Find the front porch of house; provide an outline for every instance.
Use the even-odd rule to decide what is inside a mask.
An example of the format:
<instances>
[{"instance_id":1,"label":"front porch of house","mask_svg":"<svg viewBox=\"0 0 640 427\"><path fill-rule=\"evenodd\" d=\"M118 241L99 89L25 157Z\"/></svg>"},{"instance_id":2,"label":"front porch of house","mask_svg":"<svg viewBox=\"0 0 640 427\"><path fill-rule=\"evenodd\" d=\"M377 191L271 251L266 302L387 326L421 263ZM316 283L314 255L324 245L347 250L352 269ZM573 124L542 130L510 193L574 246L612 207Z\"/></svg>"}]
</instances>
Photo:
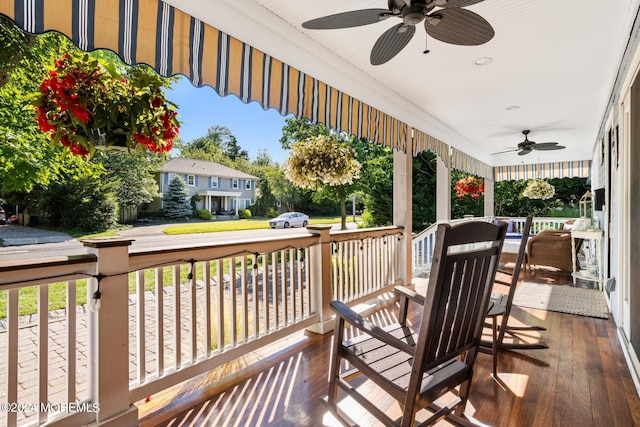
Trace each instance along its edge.
<instances>
[{"instance_id":1,"label":"front porch of house","mask_svg":"<svg viewBox=\"0 0 640 427\"><path fill-rule=\"evenodd\" d=\"M640 400L624 360L614 321L515 306L511 323L545 326L547 331L531 334L530 341L535 342L540 338L549 345L549 349L500 352L497 380L491 376L491 355L478 355L475 377L466 413L482 424L499 427L564 425L573 426L621 426L640 425ZM321 398L327 393L329 361L332 334L322 335L306 333L296 335L280 342L278 346L247 355L237 364L238 372L220 380L218 371L213 371L154 396L147 402L138 402L140 426L205 425L341 426ZM360 426L379 426L379 422L342 393L339 404ZM523 272L522 280L566 286L572 286L568 275L551 271ZM363 387L368 387L380 407L393 416L401 416L399 405L377 387L363 380ZM381 326L393 319L397 312L397 304L392 301L368 318ZM509 281L511 277L499 272L495 291L506 292L506 287L499 282ZM590 286L585 282L579 282L577 286ZM421 313L414 309L413 316L418 317ZM447 426L449 422L443 421L437 425ZM421 279L417 279L417 287L422 286Z\"/></svg>"},{"instance_id":2,"label":"front porch of house","mask_svg":"<svg viewBox=\"0 0 640 427\"><path fill-rule=\"evenodd\" d=\"M6 316L0 335L7 350L1 360L0 387L8 402L21 403L22 411L4 413L0 425L75 425L96 422L100 425L147 425L202 424L205 420L212 425L332 425L326 407L318 400L325 392L332 316L327 303L335 298L367 309L372 299L383 307L372 319L383 323L394 317L395 303L388 295L395 285L408 282L401 277L407 264L416 275L428 269L431 251L429 231L410 240L401 226L351 231L333 231L327 226L311 226L292 236L140 251L130 250L128 240L87 240L87 255L0 264L0 283L5 294ZM550 344L550 349L500 354L498 383L490 377L490 358L481 354L469 411L475 417L491 425L537 425L570 423L573 418L586 425L632 425L639 422L640 404L632 376L624 362L614 321L516 307L513 321L546 326L540 337ZM562 286L572 282L568 274L535 269L524 278ZM64 307L51 307L49 295L64 294ZM37 295L34 314L27 316L28 294ZM393 413L393 403L380 400ZM416 278L416 287L424 286L424 279ZM71 410L59 404L76 403ZM496 291L505 291L499 282ZM362 425L372 424L363 417ZM547 413L553 407L553 418Z\"/></svg>"}]
</instances>

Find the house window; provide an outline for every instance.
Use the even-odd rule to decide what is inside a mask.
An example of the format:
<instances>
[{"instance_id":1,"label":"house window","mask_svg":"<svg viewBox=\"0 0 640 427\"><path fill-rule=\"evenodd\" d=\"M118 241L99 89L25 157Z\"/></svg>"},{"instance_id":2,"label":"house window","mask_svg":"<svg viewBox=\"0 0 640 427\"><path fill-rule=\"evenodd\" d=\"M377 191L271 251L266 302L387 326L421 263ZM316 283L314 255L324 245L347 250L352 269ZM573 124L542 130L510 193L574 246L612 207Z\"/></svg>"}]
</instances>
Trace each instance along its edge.
<instances>
[{"instance_id":1,"label":"house window","mask_svg":"<svg viewBox=\"0 0 640 427\"><path fill-rule=\"evenodd\" d=\"M210 187L213 188L218 188L219 184L219 180L218 177L213 176L211 177L210 178Z\"/></svg>"},{"instance_id":2,"label":"house window","mask_svg":"<svg viewBox=\"0 0 640 427\"><path fill-rule=\"evenodd\" d=\"M237 179L232 179L232 188L235 189L239 189L239 180Z\"/></svg>"},{"instance_id":3,"label":"house window","mask_svg":"<svg viewBox=\"0 0 640 427\"><path fill-rule=\"evenodd\" d=\"M187 175L186 178L186 182L187 186L191 186L191 187L195 186L195 176L193 175Z\"/></svg>"},{"instance_id":4,"label":"house window","mask_svg":"<svg viewBox=\"0 0 640 427\"><path fill-rule=\"evenodd\" d=\"M239 199L239 208L241 209L245 209L249 208L252 204L252 200L250 199Z\"/></svg>"},{"instance_id":5,"label":"house window","mask_svg":"<svg viewBox=\"0 0 640 427\"><path fill-rule=\"evenodd\" d=\"M245 189L247 190L251 190L252 185L252 181L248 180L245 180Z\"/></svg>"}]
</instances>

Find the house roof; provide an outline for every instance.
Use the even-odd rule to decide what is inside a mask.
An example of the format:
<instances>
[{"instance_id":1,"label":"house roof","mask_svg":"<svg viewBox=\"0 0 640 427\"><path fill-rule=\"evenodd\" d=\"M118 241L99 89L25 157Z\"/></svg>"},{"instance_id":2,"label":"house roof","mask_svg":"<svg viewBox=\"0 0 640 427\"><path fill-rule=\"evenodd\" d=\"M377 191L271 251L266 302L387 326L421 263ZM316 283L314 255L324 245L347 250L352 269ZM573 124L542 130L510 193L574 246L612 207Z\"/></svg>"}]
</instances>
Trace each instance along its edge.
<instances>
[{"instance_id":1,"label":"house roof","mask_svg":"<svg viewBox=\"0 0 640 427\"><path fill-rule=\"evenodd\" d=\"M184 158L173 158L166 162L164 166L159 170L163 172L207 176L225 177L243 179L251 179L255 180L259 179L258 177L245 173L223 165L214 162Z\"/></svg>"}]
</instances>

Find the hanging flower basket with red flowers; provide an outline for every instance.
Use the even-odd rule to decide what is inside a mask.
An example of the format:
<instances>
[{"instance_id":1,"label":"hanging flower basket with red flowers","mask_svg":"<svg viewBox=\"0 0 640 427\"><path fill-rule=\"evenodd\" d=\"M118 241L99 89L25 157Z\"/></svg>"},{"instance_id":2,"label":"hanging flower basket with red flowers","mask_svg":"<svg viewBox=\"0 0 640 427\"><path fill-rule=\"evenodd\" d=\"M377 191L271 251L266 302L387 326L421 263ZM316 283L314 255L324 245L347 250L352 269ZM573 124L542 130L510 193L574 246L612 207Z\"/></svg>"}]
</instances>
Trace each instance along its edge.
<instances>
[{"instance_id":1,"label":"hanging flower basket with red flowers","mask_svg":"<svg viewBox=\"0 0 640 427\"><path fill-rule=\"evenodd\" d=\"M484 180L477 178L473 176L467 176L457 181L455 185L455 189L457 197L462 198L468 196L474 199L478 198L484 194Z\"/></svg>"},{"instance_id":2,"label":"hanging flower basket with red flowers","mask_svg":"<svg viewBox=\"0 0 640 427\"><path fill-rule=\"evenodd\" d=\"M102 63L86 54L80 58L67 53L55 62L55 67L41 83L40 90L34 97L36 117L40 130L50 135L53 144L61 143L77 155L92 155L96 149L120 148L125 149L138 149L161 153L169 152L179 131L179 123L176 117L175 105L167 100L162 90L163 81L157 74L150 77L148 73L131 73L130 79L121 76L112 64Z\"/></svg>"}]
</instances>

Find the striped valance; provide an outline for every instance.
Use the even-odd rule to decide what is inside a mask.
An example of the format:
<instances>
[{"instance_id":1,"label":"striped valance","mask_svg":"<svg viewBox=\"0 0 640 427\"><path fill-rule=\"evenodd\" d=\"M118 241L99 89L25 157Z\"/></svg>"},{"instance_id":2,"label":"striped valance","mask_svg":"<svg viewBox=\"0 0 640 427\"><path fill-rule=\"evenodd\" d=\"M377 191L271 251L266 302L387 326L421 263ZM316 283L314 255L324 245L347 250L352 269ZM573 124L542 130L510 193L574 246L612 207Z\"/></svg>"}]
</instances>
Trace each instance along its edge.
<instances>
[{"instance_id":1,"label":"striped valance","mask_svg":"<svg viewBox=\"0 0 640 427\"><path fill-rule=\"evenodd\" d=\"M493 170L491 166L455 148L452 148L451 163L451 167L486 179L493 180Z\"/></svg>"},{"instance_id":2,"label":"striped valance","mask_svg":"<svg viewBox=\"0 0 640 427\"><path fill-rule=\"evenodd\" d=\"M128 64L148 64L163 76L185 74L195 86L210 85L222 96L234 94L246 103L256 101L265 109L274 108L283 115L292 114L298 118L306 118L339 131L343 131L398 150L406 151L405 143L408 126L402 122L202 22L159 0L1 0L0 13L10 18L21 28L34 34L55 30L66 35L83 50L108 49L115 51Z\"/></svg>"},{"instance_id":3,"label":"striped valance","mask_svg":"<svg viewBox=\"0 0 640 427\"><path fill-rule=\"evenodd\" d=\"M436 154L444 161L447 166L449 165L449 146L445 143L419 130L413 130L413 154L414 156L423 151L430 151Z\"/></svg>"},{"instance_id":4,"label":"striped valance","mask_svg":"<svg viewBox=\"0 0 640 427\"><path fill-rule=\"evenodd\" d=\"M576 177L585 178L589 177L591 164L591 160L585 160L581 161L573 161L537 164L523 164L511 166L500 166L494 168L496 182L510 180L524 180L538 178L546 179L553 178Z\"/></svg>"}]
</instances>

